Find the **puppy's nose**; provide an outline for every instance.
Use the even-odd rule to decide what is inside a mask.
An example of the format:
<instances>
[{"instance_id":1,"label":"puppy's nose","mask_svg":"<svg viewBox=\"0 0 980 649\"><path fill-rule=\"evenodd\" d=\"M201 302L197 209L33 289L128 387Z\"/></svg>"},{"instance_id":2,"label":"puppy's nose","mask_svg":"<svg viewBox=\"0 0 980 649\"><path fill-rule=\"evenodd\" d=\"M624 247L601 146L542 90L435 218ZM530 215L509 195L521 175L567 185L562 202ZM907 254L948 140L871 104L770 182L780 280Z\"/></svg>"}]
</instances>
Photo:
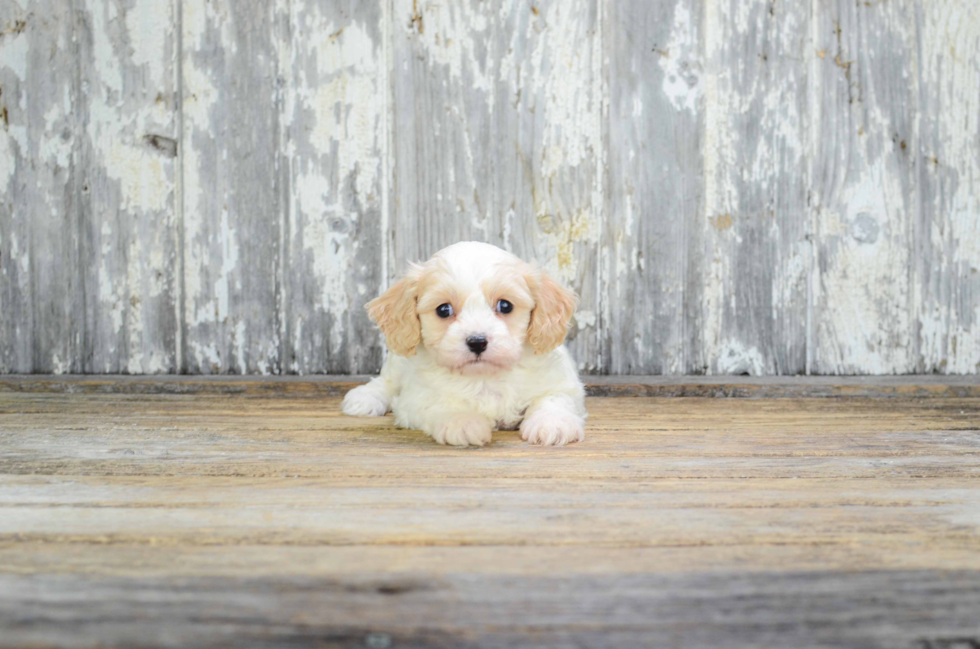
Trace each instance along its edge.
<instances>
[{"instance_id":1,"label":"puppy's nose","mask_svg":"<svg viewBox=\"0 0 980 649\"><path fill-rule=\"evenodd\" d=\"M473 353L480 354L486 350L488 344L487 337L481 334L482 335L474 335L467 338L466 341L467 346Z\"/></svg>"}]
</instances>

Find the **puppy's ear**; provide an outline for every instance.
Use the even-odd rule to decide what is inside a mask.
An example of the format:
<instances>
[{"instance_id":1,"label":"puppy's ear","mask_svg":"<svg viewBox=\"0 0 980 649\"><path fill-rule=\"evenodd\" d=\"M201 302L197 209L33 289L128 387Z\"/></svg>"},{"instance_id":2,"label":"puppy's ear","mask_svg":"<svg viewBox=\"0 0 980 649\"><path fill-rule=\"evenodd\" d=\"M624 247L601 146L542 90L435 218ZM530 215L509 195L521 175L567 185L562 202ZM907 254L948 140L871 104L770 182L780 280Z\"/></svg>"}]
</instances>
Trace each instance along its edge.
<instances>
[{"instance_id":1,"label":"puppy's ear","mask_svg":"<svg viewBox=\"0 0 980 649\"><path fill-rule=\"evenodd\" d=\"M532 311L528 331L528 341L537 354L550 352L562 344L565 338L570 320L577 302L575 294L562 286L543 271L534 269L527 278L535 305Z\"/></svg>"},{"instance_id":2,"label":"puppy's ear","mask_svg":"<svg viewBox=\"0 0 980 649\"><path fill-rule=\"evenodd\" d=\"M370 317L384 333L388 347L395 353L404 356L413 356L416 352L416 348L421 339L421 325L416 310L418 280L421 273L418 267L412 266L404 278L395 283L381 296L366 304L366 308Z\"/></svg>"}]
</instances>

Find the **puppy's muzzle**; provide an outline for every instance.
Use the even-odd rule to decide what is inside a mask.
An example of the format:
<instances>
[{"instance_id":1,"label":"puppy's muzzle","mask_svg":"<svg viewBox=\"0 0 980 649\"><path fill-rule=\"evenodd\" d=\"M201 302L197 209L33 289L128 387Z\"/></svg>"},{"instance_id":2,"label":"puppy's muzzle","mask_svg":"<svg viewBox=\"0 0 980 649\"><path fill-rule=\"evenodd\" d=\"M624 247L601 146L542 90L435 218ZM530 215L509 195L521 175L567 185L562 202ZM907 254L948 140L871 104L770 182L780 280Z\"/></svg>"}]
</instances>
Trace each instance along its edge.
<instances>
[{"instance_id":1,"label":"puppy's muzzle","mask_svg":"<svg viewBox=\"0 0 980 649\"><path fill-rule=\"evenodd\" d=\"M488 345L487 337L484 335L474 335L466 338L466 344L470 351L478 355L485 351Z\"/></svg>"}]
</instances>

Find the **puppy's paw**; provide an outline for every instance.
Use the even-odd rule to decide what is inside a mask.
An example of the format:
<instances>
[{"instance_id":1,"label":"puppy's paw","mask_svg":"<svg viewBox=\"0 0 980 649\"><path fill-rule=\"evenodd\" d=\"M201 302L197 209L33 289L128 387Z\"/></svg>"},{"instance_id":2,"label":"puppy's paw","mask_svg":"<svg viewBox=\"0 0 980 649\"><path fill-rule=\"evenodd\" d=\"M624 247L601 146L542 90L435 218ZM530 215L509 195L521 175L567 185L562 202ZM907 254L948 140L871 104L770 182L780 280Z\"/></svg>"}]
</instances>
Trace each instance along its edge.
<instances>
[{"instance_id":1,"label":"puppy's paw","mask_svg":"<svg viewBox=\"0 0 980 649\"><path fill-rule=\"evenodd\" d=\"M430 434L436 442L447 445L460 446L483 446L492 440L492 427L490 421L486 418L471 414L458 414L441 420Z\"/></svg>"},{"instance_id":2,"label":"puppy's paw","mask_svg":"<svg viewBox=\"0 0 980 649\"><path fill-rule=\"evenodd\" d=\"M342 405L342 410L344 414L355 416L381 416L385 415L388 409L388 405L384 398L380 396L368 385L363 385L349 391L345 396Z\"/></svg>"},{"instance_id":3,"label":"puppy's paw","mask_svg":"<svg viewBox=\"0 0 980 649\"><path fill-rule=\"evenodd\" d=\"M522 438L532 444L551 445L559 446L584 440L585 435L583 418L567 410L556 408L544 408L533 413L522 422L520 429Z\"/></svg>"}]
</instances>

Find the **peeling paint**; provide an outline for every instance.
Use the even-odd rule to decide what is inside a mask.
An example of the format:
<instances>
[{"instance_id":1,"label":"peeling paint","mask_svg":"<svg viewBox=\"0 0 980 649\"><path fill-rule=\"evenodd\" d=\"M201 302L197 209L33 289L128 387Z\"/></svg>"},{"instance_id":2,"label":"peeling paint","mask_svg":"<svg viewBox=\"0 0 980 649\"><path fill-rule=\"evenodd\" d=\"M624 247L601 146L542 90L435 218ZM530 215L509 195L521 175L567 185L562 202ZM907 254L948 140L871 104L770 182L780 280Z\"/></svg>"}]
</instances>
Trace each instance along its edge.
<instances>
[{"instance_id":1,"label":"peeling paint","mask_svg":"<svg viewBox=\"0 0 980 649\"><path fill-rule=\"evenodd\" d=\"M116 142L108 143L108 149L105 153L104 167L110 178L119 181L123 199L121 208L134 212L146 211L151 212L169 209L173 188L172 181L165 172L160 157L148 153L144 147Z\"/></svg>"},{"instance_id":2,"label":"peeling paint","mask_svg":"<svg viewBox=\"0 0 980 649\"><path fill-rule=\"evenodd\" d=\"M580 309L576 312L574 317L575 325L578 330L593 329L596 327L597 321L597 317L595 312L591 310Z\"/></svg>"},{"instance_id":3,"label":"peeling paint","mask_svg":"<svg viewBox=\"0 0 980 649\"><path fill-rule=\"evenodd\" d=\"M416 3L420 10L419 15L423 16L429 29L419 30L416 22L406 22L404 30L413 36L435 64L445 66L454 80L462 81L464 69L471 89L487 92L491 89L491 71L484 68L480 63L475 36L486 31L490 25L487 17L476 4L433 2L424 0ZM487 108L492 111L492 105Z\"/></svg>"},{"instance_id":4,"label":"peeling paint","mask_svg":"<svg viewBox=\"0 0 980 649\"><path fill-rule=\"evenodd\" d=\"M125 22L130 42L134 45L131 49L130 64L142 67L148 75L150 87L158 86L169 72L165 64L169 59L161 55L167 51L166 44L167 38L173 33L173 22L170 3L157 0L134 0L134 5L126 10Z\"/></svg>"},{"instance_id":5,"label":"peeling paint","mask_svg":"<svg viewBox=\"0 0 980 649\"><path fill-rule=\"evenodd\" d=\"M694 114L698 110L702 93L700 78L702 73L701 48L697 32L692 23L691 11L685 3L679 2L675 5L672 27L669 40L659 51L658 63L663 71L664 75L662 90L676 110L684 110ZM634 111L634 116L639 116L643 105L638 105Z\"/></svg>"},{"instance_id":6,"label":"peeling paint","mask_svg":"<svg viewBox=\"0 0 980 649\"><path fill-rule=\"evenodd\" d=\"M549 214L541 214L538 218L538 223L550 250L555 251L544 264L545 268L557 278L567 283L572 283L579 269L579 261L576 255L578 244L594 242L598 236L597 228L589 212L583 211L568 220Z\"/></svg>"},{"instance_id":7,"label":"peeling paint","mask_svg":"<svg viewBox=\"0 0 980 649\"><path fill-rule=\"evenodd\" d=\"M305 113L311 116L313 127L308 139L301 134L290 144L293 162L294 208L291 212L292 230L303 237L296 242L311 273L302 283L315 290L313 303L303 308L313 308L319 323L329 317L328 339L318 342L314 333L313 347L325 346L328 357L340 356L351 341L347 324L351 314L351 271L358 257L359 243L357 236L361 216L356 208L371 209L380 203L381 161L385 91L381 84L383 63L380 45L367 27L351 19L341 27L332 22L334 15L324 15L316 5L295 7L292 18L300 34L309 35L308 44L296 52L293 101L289 109L294 124L305 124ZM301 323L294 328L295 340L305 340Z\"/></svg>"},{"instance_id":8,"label":"peeling paint","mask_svg":"<svg viewBox=\"0 0 980 649\"><path fill-rule=\"evenodd\" d=\"M309 141L321 155L331 155L336 145L337 149L338 176L342 179L353 177L358 195L366 197L376 190L379 169L377 153L380 142L380 121L383 108L383 93L378 86L378 66L377 47L365 30L356 24L350 24L343 31L342 35L330 38L325 46L316 48L317 69L332 71L330 81L321 85L321 79L308 79L300 73L297 78L297 98L306 108L312 109L316 117L316 124ZM329 30L331 26L311 28L311 33Z\"/></svg>"},{"instance_id":9,"label":"peeling paint","mask_svg":"<svg viewBox=\"0 0 980 649\"><path fill-rule=\"evenodd\" d=\"M754 347L748 348L738 341L734 340L728 340L720 346L717 358L717 369L719 373L724 374L761 376L766 373L763 357L759 349Z\"/></svg>"},{"instance_id":10,"label":"peeling paint","mask_svg":"<svg viewBox=\"0 0 980 649\"><path fill-rule=\"evenodd\" d=\"M915 370L913 305L914 291L909 269L914 265L910 224L915 221L916 201L913 195L913 170L904 163L909 140L914 142L912 98L914 63L902 55L914 47L913 15L903 6L893 2L870 15L858 8L844 7L837 15L825 14L818 25L818 47L837 48L836 59L848 62L843 70L835 61L814 59L815 78L814 93L821 100L815 128L821 129L815 140L815 184L811 197L818 255L815 270L813 344L814 370L821 373L870 372L876 374L908 373ZM857 48L857 43L870 38L877 44L875 54ZM883 68L876 63L886 56L893 63ZM845 169L834 159L846 159ZM858 128L848 128L848 118Z\"/></svg>"},{"instance_id":11,"label":"peeling paint","mask_svg":"<svg viewBox=\"0 0 980 649\"><path fill-rule=\"evenodd\" d=\"M207 132L211 112L217 103L217 90L207 75L194 64L192 57L185 57L183 68L183 118L184 128L182 136L184 144L181 151L184 168L192 171L184 175L183 195L185 203L183 222L185 243L186 267L192 269L200 265L208 256L203 240L204 198L206 188L200 184L201 176L195 172L202 164L197 147L191 145L190 139L199 131ZM212 319L213 306L202 304L202 278L199 273L191 271L184 274L185 290L185 321L193 325L197 325ZM192 28L191 32L203 31L202 27L195 27L185 14L184 25ZM211 356L203 357L198 346L195 350L197 358L205 358L215 364Z\"/></svg>"},{"instance_id":12,"label":"peeling paint","mask_svg":"<svg viewBox=\"0 0 980 649\"><path fill-rule=\"evenodd\" d=\"M175 370L174 355L167 332L177 326L173 321L175 311L168 288L174 273L172 266L175 170L174 158L161 155L146 142L149 136L165 139L174 132L174 111L169 99L174 82L174 3L137 0L131 7L92 0L84 8L91 31L91 49L83 48L82 69L86 79L82 95L87 111L88 123L84 124L83 157L92 167L84 192L95 243L102 251L94 270L98 291L89 290L89 299L98 305L91 329L95 345L90 354L91 370L107 372L154 373Z\"/></svg>"},{"instance_id":13,"label":"peeling paint","mask_svg":"<svg viewBox=\"0 0 980 649\"><path fill-rule=\"evenodd\" d=\"M0 190L7 191L16 169L16 158L14 148L15 142L6 129L0 130Z\"/></svg>"},{"instance_id":14,"label":"peeling paint","mask_svg":"<svg viewBox=\"0 0 980 649\"><path fill-rule=\"evenodd\" d=\"M0 39L0 69L8 69L14 74L16 78L23 81L27 79L27 71L29 47L29 36L25 30L14 33L4 33Z\"/></svg>"},{"instance_id":15,"label":"peeling paint","mask_svg":"<svg viewBox=\"0 0 980 649\"><path fill-rule=\"evenodd\" d=\"M0 191L10 198L14 218L0 224L0 268L16 299L37 300L4 328L47 371L170 372L174 342L158 314L162 309L187 326L187 365L202 371L306 372L374 367L377 337L360 308L384 283L388 272L409 254L455 235L492 240L538 261L584 296L572 341L581 369L638 368L655 356L664 372L761 373L794 369L801 343L815 372L980 372L980 139L980 8L967 0L798 7L788 3L677 0L663 25L637 24L628 45L603 24L612 3L441 3L422 0L344 7L294 0L258 17L225 0L185 0L179 36L174 2L82 0L77 17L88 32L71 44L72 25L30 24L24 12L0 37ZM54 241L68 222L90 247L83 251L86 320L78 320L55 289L73 271L36 243ZM40 79L37 61L64 62L63 52L77 52L82 78ZM630 90L614 108L622 142L605 141L609 101L626 83L656 77L647 92ZM644 289L650 293L642 314L618 313ZM618 68L611 63L627 45L643 53ZM177 100L182 99L183 131L175 124ZM96 347L84 349L76 320ZM51 57L30 50L41 42ZM176 232L184 234L179 261Z\"/></svg>"},{"instance_id":16,"label":"peeling paint","mask_svg":"<svg viewBox=\"0 0 980 649\"><path fill-rule=\"evenodd\" d=\"M703 231L705 246L702 301L703 359L709 371L722 371L721 354L733 342L761 352L764 371L801 372L805 369L808 332L800 314L806 312L808 260L805 238L809 219L806 202L807 171L805 145L808 126L805 95L808 70L801 54L807 43L809 12L793 3L746 2L740 3L712 0L704 15L705 68L702 80L705 116L704 137L705 213ZM793 265L794 273L783 272Z\"/></svg>"},{"instance_id":17,"label":"peeling paint","mask_svg":"<svg viewBox=\"0 0 980 649\"><path fill-rule=\"evenodd\" d=\"M221 265L211 294L215 296L217 301L214 310L214 321L223 321L231 315L230 300L231 286L234 281L240 258L238 238L235 228L231 227L228 210L224 209L221 214L219 228L216 238L221 247ZM198 323L204 321L199 319Z\"/></svg>"},{"instance_id":18,"label":"peeling paint","mask_svg":"<svg viewBox=\"0 0 980 649\"><path fill-rule=\"evenodd\" d=\"M729 130L724 120L734 109L729 104L727 88L721 86L726 72L723 68L721 73L705 75L703 81L705 107L704 154L704 173L705 213L710 214L730 212L724 197L734 194L734 186L719 183L725 179L719 173L722 163L730 167L733 163L730 151L725 149L722 138ZM709 250L702 296L703 326L704 345L708 350L719 349L721 345L725 280L730 274L729 259L717 250ZM718 49L722 41L721 23L729 18L720 15L717 7L710 3L705 12L705 35L706 47L713 48L706 55L707 61L717 61L723 54ZM710 351L704 352L707 361L716 355Z\"/></svg>"},{"instance_id":19,"label":"peeling paint","mask_svg":"<svg viewBox=\"0 0 980 649\"><path fill-rule=\"evenodd\" d=\"M917 235L930 243L926 258L920 262L915 298L915 311L919 324L919 359L924 369L956 374L980 374L980 197L980 160L977 137L980 132L980 97L975 89L980 86L980 8L974 2L948 1L923 4L916 15L920 48L919 82L924 100L921 108L931 118L923 121L920 152L930 163L922 165L921 207L925 212L927 228Z\"/></svg>"},{"instance_id":20,"label":"peeling paint","mask_svg":"<svg viewBox=\"0 0 980 649\"><path fill-rule=\"evenodd\" d=\"M74 140L69 127L66 123L71 110L70 101L68 101L66 89L64 102L62 106L54 105L44 116L46 124L45 132L47 136L40 142L39 157L47 163L59 168L67 168L70 164L74 146Z\"/></svg>"},{"instance_id":21,"label":"peeling paint","mask_svg":"<svg viewBox=\"0 0 980 649\"><path fill-rule=\"evenodd\" d=\"M540 173L546 179L568 167L575 167L592 158L599 149L600 145L594 125L599 108L598 97L593 97L591 63L576 42L565 38L540 38L531 53L531 87L543 89L543 106L545 121L542 146L543 152ZM549 6L545 18L550 33L557 35L574 33L576 22L581 18L570 4L557 2ZM543 62L546 55L552 62L546 67Z\"/></svg>"},{"instance_id":22,"label":"peeling paint","mask_svg":"<svg viewBox=\"0 0 980 649\"><path fill-rule=\"evenodd\" d=\"M266 260L245 260L247 247L258 251L266 241L249 240L248 222L257 222L253 215L238 208L234 194L252 192L256 182L274 186L271 166L268 180L248 178L237 172L240 161L229 156L229 151L244 142L257 141L265 134L263 125L241 125L241 116L261 101L258 97L243 97L241 91L255 87L244 79L231 83L231 75L242 75L238 41L234 28L237 22L257 18L234 13L239 9L228 2L183 2L182 36L183 40L182 67L183 127L179 154L183 160L184 306L186 365L206 373L255 371L253 363L266 352L251 344L251 330L268 317L266 309L253 310L241 307L260 297L243 297L243 278ZM261 51L250 52L249 72L261 76L265 69ZM263 129L258 133L238 133L236 127ZM254 203L249 209L265 211L268 206ZM258 43L269 36L254 32ZM263 275L273 277L274 268L269 266ZM247 152L247 156L267 154L258 150ZM268 214L266 218L275 220L278 215ZM277 343L263 340L260 346Z\"/></svg>"}]
</instances>

